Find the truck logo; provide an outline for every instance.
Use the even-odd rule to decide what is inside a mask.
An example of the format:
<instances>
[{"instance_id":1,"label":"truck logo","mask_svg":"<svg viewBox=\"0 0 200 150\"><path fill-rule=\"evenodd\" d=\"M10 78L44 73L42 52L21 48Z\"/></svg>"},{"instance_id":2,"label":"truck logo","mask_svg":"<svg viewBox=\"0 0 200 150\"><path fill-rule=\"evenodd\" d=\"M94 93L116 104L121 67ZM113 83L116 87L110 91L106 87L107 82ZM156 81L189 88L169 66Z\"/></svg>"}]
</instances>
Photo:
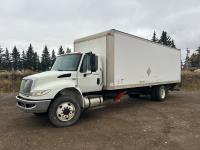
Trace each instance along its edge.
<instances>
[{"instance_id":1,"label":"truck logo","mask_svg":"<svg viewBox=\"0 0 200 150\"><path fill-rule=\"evenodd\" d=\"M147 75L150 76L151 72L151 70L149 66L147 70Z\"/></svg>"}]
</instances>

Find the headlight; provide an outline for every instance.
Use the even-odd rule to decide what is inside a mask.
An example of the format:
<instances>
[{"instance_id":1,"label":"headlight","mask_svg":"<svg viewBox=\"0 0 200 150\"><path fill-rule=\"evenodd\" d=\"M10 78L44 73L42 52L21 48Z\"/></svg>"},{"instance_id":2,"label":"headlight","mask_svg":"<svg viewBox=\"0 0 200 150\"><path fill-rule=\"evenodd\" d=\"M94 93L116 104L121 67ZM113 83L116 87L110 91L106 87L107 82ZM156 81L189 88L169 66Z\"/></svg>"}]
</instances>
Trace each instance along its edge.
<instances>
[{"instance_id":1,"label":"headlight","mask_svg":"<svg viewBox=\"0 0 200 150\"><path fill-rule=\"evenodd\" d=\"M31 96L42 96L50 92L52 90L40 90L32 92L31 91Z\"/></svg>"}]
</instances>

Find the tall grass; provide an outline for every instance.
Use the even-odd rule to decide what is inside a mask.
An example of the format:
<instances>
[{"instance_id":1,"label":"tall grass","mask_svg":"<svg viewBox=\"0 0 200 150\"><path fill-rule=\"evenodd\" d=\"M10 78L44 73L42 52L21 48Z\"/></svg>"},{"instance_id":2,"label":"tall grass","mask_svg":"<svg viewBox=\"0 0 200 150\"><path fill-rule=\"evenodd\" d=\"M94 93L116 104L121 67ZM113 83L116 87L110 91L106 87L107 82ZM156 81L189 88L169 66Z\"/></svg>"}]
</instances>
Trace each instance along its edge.
<instances>
[{"instance_id":1,"label":"tall grass","mask_svg":"<svg viewBox=\"0 0 200 150\"><path fill-rule=\"evenodd\" d=\"M29 70L25 70L27 71L18 72L20 71L14 72L15 71L11 72L0 72L0 93L9 92L15 92L19 91L21 81L23 77L33 74L37 73Z\"/></svg>"},{"instance_id":2,"label":"tall grass","mask_svg":"<svg viewBox=\"0 0 200 150\"><path fill-rule=\"evenodd\" d=\"M182 73L182 82L181 86L182 84L182 89L187 90L200 90L200 72L196 72L187 70L183 70Z\"/></svg>"}]
</instances>

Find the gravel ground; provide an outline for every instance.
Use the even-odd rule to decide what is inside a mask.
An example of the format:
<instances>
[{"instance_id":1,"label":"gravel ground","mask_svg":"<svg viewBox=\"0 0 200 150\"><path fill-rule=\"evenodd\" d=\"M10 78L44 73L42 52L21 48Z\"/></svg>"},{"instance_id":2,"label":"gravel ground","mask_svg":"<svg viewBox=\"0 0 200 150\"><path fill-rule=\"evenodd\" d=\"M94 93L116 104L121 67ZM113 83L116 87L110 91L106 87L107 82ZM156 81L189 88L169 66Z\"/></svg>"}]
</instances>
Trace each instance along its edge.
<instances>
[{"instance_id":1,"label":"gravel ground","mask_svg":"<svg viewBox=\"0 0 200 150\"><path fill-rule=\"evenodd\" d=\"M166 102L154 102L149 100L148 98L132 99L125 97L120 104L107 105L101 108L94 110L90 110L82 114L79 122L74 126L63 128L56 128L49 123L47 116L36 116L32 114L26 113L16 108L15 103L15 94L0 94L0 150L43 150L60 149L70 150L68 149L99 150L123 150L121 149L130 150L194 150L200 150L200 91L190 92L179 91L181 92L171 92Z\"/></svg>"}]
</instances>

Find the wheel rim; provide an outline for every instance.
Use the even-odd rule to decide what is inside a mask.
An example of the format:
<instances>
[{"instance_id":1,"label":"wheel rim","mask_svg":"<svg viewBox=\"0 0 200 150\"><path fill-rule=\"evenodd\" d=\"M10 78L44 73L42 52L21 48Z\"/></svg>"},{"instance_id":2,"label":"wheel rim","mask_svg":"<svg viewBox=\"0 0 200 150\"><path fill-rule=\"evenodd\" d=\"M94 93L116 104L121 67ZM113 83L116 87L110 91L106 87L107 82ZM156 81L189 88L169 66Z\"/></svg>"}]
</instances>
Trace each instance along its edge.
<instances>
[{"instance_id":1,"label":"wheel rim","mask_svg":"<svg viewBox=\"0 0 200 150\"><path fill-rule=\"evenodd\" d=\"M71 120L75 115L75 108L74 104L73 104L70 102L63 102L65 103L61 103L58 107L56 112L57 116L60 121L64 121L65 122Z\"/></svg>"},{"instance_id":2,"label":"wheel rim","mask_svg":"<svg viewBox=\"0 0 200 150\"><path fill-rule=\"evenodd\" d=\"M163 89L162 87L160 93L161 94L161 98L164 99L166 94L165 91L164 87Z\"/></svg>"}]
</instances>

